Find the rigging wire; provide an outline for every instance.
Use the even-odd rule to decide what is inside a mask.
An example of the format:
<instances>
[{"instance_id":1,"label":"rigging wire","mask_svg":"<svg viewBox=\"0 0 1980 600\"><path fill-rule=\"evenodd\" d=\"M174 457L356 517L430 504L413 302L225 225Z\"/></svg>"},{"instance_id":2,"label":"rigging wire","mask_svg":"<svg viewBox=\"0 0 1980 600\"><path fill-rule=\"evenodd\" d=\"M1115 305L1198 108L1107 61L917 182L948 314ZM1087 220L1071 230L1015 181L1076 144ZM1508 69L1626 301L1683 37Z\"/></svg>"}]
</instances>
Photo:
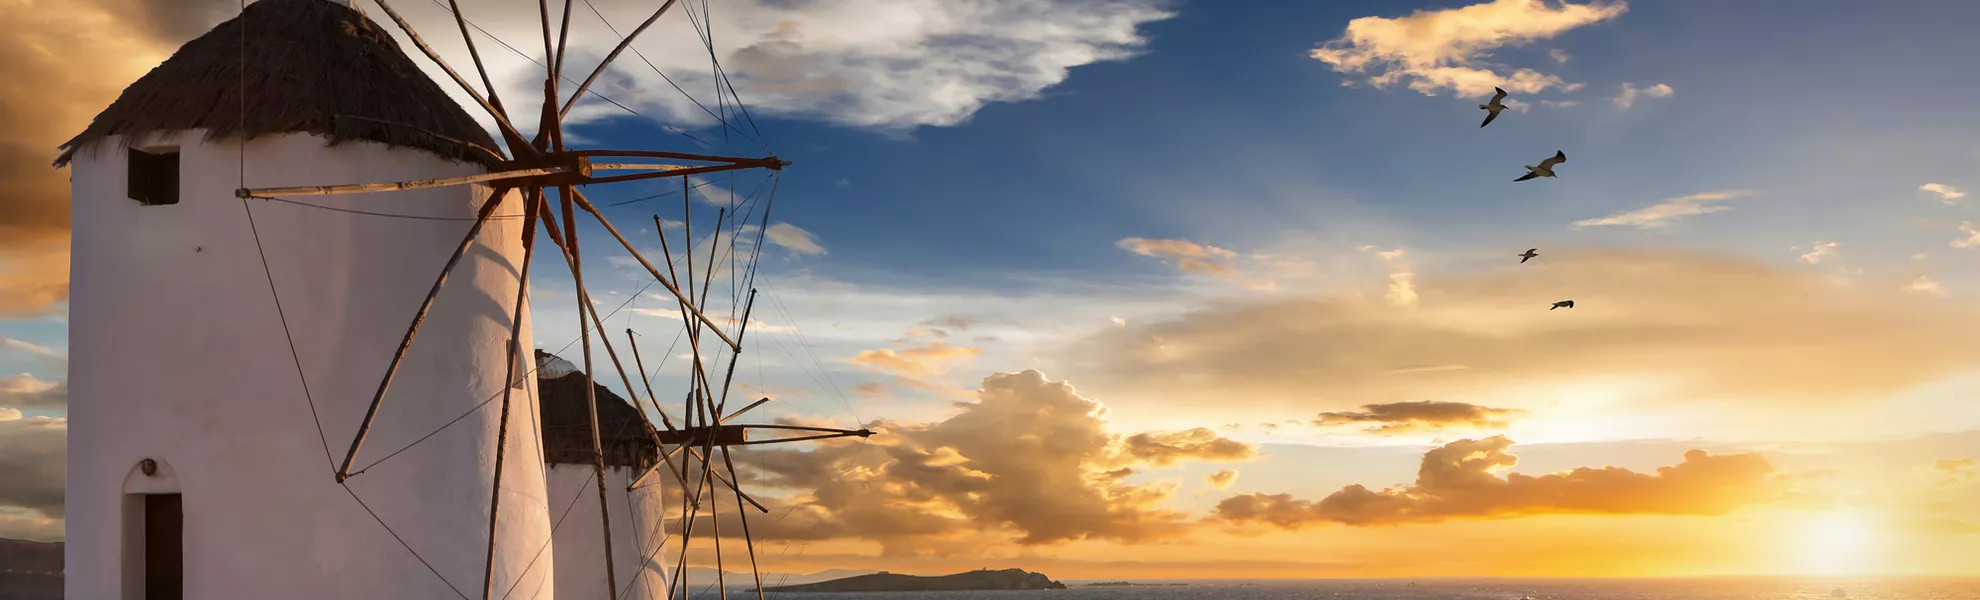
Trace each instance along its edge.
<instances>
[{"instance_id":1,"label":"rigging wire","mask_svg":"<svg viewBox=\"0 0 1980 600\"><path fill-rule=\"evenodd\" d=\"M732 127L727 120L718 115L704 104L683 88L649 59L635 46L629 45L628 48L666 82L708 115L716 118L723 128L725 137ZM625 37L615 28L589 0L584 0L585 4L609 30L623 41ZM771 149L768 144L737 129L738 133L767 152ZM692 20L692 13L691 9L687 12ZM725 143L722 148L729 148Z\"/></svg>"},{"instance_id":2,"label":"rigging wire","mask_svg":"<svg viewBox=\"0 0 1980 600\"><path fill-rule=\"evenodd\" d=\"M504 41L463 16L461 20L490 39L519 56L540 67L549 68L548 66ZM587 93L605 101L633 115L658 122L658 120L647 116L595 90L587 89ZM662 128L687 138L706 147L728 150L726 146L719 146L676 128L664 126ZM428 0L452 15L452 9L438 0ZM575 86L579 83L560 74L558 78Z\"/></svg>"}]
</instances>

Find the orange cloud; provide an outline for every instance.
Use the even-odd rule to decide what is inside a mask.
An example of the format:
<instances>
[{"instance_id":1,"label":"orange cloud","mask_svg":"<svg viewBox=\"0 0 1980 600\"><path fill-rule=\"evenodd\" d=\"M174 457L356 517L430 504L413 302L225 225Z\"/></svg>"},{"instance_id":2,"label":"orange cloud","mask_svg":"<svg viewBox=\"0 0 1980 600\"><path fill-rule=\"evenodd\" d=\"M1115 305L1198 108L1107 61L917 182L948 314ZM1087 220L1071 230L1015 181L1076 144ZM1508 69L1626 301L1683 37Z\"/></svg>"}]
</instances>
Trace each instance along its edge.
<instances>
[{"instance_id":1,"label":"orange cloud","mask_svg":"<svg viewBox=\"0 0 1980 600\"><path fill-rule=\"evenodd\" d=\"M1364 405L1360 412L1324 412L1312 423L1317 426L1369 424L1367 431L1377 433L1400 433L1428 431L1457 427L1504 429L1508 425L1506 418L1523 414L1523 410L1494 408L1458 402L1420 401Z\"/></svg>"},{"instance_id":2,"label":"orange cloud","mask_svg":"<svg viewBox=\"0 0 1980 600\"><path fill-rule=\"evenodd\" d=\"M1221 470L1206 477L1206 482L1213 487L1217 489L1225 489L1234 483L1239 473L1237 470Z\"/></svg>"},{"instance_id":3,"label":"orange cloud","mask_svg":"<svg viewBox=\"0 0 1980 600\"><path fill-rule=\"evenodd\" d=\"M1504 268L1466 275L1420 276L1412 282L1421 299L1414 308L1351 295L1212 306L1165 320L1152 318L1098 331L1060 354L1082 380L1119 398L1162 398L1164 402L1253 409L1340 409L1459 394L1487 396L1516 394L1537 384L1609 378L1650 378L1666 386L1658 398L1661 407L1686 400L1791 398L1800 408L1847 405L1980 368L1980 306L1878 286L1838 286L1818 274L1753 261L1698 254L1576 248L1542 269ZM1572 313L1545 309L1566 288L1578 305ZM1423 365L1461 365L1466 368L1421 371Z\"/></svg>"},{"instance_id":4,"label":"orange cloud","mask_svg":"<svg viewBox=\"0 0 1980 600\"><path fill-rule=\"evenodd\" d=\"M1215 509L1215 518L1232 523L1261 523L1288 529L1329 522L1359 526L1474 518L1569 513L1689 515L1722 515L1746 505L1771 501L1778 493L1772 477L1776 469L1758 454L1713 455L1701 450L1688 451L1679 465L1660 467L1654 475L1615 467L1587 468L1539 476L1511 474L1501 478L1493 472L1517 465L1517 458L1506 451L1515 443L1502 435L1489 438L1457 440L1424 454L1415 484L1376 492L1358 484L1348 486L1318 501L1300 500L1286 494L1246 494L1225 499Z\"/></svg>"},{"instance_id":5,"label":"orange cloud","mask_svg":"<svg viewBox=\"0 0 1980 600\"><path fill-rule=\"evenodd\" d=\"M957 346L944 342L938 341L926 346L909 348L901 350L883 349L862 351L848 361L852 364L901 374L926 376L939 374L947 370L949 363L965 361L982 353L980 348Z\"/></svg>"},{"instance_id":6,"label":"orange cloud","mask_svg":"<svg viewBox=\"0 0 1980 600\"><path fill-rule=\"evenodd\" d=\"M65 173L51 166L58 145L82 130L97 111L111 104L123 87L163 60L175 46L219 22L232 4L210 0L162 3L133 0L80 0L9 5L7 19L0 19L0 80L33 83L0 87L0 149L0 189L9 190L5 210L0 210L0 316L40 315L67 298L68 269L69 187Z\"/></svg>"},{"instance_id":7,"label":"orange cloud","mask_svg":"<svg viewBox=\"0 0 1980 600\"><path fill-rule=\"evenodd\" d=\"M1941 459L1934 462L1931 468L1932 472L1939 478L1938 485L1943 486L1951 486L1973 481L1980 480L1980 461L1970 458Z\"/></svg>"},{"instance_id":8,"label":"orange cloud","mask_svg":"<svg viewBox=\"0 0 1980 600\"><path fill-rule=\"evenodd\" d=\"M1116 246L1138 255L1173 261L1180 270L1189 273L1231 280L1255 289L1276 289L1276 283L1270 279L1246 279L1233 262L1238 259L1238 254L1230 250L1180 239L1154 239L1131 237L1117 241Z\"/></svg>"},{"instance_id":9,"label":"orange cloud","mask_svg":"<svg viewBox=\"0 0 1980 600\"><path fill-rule=\"evenodd\" d=\"M1255 456L1255 448L1216 436L1207 430L1117 435L1109 432L1104 405L1081 396L1066 382L1049 380L1037 371L997 374L984 379L976 401L944 421L921 424L880 422L871 426L881 433L864 442L826 444L810 451L759 449L738 455L738 462L753 472L744 478L763 486L801 491L778 501L776 524L751 525L758 539L867 539L881 542L884 554L898 556L966 551L956 541L986 539L1027 545L1051 544L1085 539L1131 542L1177 537L1187 531L1187 515L1158 506L1175 491L1175 483L1134 484L1123 481L1139 467L1172 465L1187 460L1239 461ZM724 533L740 529L723 523Z\"/></svg>"}]
</instances>

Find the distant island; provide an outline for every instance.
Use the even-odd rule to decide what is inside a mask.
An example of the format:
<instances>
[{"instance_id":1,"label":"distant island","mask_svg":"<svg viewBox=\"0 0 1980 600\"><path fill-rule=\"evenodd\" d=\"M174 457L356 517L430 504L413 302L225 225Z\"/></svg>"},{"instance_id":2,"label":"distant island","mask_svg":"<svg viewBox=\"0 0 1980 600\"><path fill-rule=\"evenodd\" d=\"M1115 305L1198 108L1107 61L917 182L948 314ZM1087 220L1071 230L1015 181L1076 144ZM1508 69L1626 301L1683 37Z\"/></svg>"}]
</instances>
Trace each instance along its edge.
<instances>
[{"instance_id":1,"label":"distant island","mask_svg":"<svg viewBox=\"0 0 1980 600\"><path fill-rule=\"evenodd\" d=\"M1113 581L1111 582L1100 582L1084 584L1080 587L1181 587L1190 585L1185 583L1139 583L1123 581Z\"/></svg>"},{"instance_id":2,"label":"distant island","mask_svg":"<svg viewBox=\"0 0 1980 600\"><path fill-rule=\"evenodd\" d=\"M875 592L898 591L950 591L1067 589L1066 585L1050 579L1045 575L1017 569L980 570L941 576L923 576L905 575L882 572L808 584L766 588L770 592Z\"/></svg>"}]
</instances>

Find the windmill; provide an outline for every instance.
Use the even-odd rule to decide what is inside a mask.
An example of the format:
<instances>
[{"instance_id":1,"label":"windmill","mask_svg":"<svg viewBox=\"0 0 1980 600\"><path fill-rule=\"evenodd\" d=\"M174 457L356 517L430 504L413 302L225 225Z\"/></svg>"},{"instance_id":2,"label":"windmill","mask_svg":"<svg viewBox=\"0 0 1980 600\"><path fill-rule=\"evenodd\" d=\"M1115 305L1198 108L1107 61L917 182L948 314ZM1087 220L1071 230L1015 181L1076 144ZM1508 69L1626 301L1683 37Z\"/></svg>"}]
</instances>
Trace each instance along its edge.
<instances>
[{"instance_id":1,"label":"windmill","mask_svg":"<svg viewBox=\"0 0 1980 600\"><path fill-rule=\"evenodd\" d=\"M592 492L597 498L605 596L615 600L631 589L615 571L613 518L596 391L594 341L635 403L638 426L651 443L647 466L622 491L657 482L682 489L681 536L639 543L652 556L676 547L666 598L690 596L687 568L696 517L732 496L755 573L745 507L769 512L744 490L729 450L741 446L872 435L871 431L736 422L768 398L734 409L728 399L757 295L751 285L726 319L709 316L716 253L706 256L698 281L691 236L678 260L660 227L663 268L636 247L582 189L604 184L679 179L685 208L693 176L766 169L770 183L760 222L766 225L783 159L636 149L575 149L566 143L568 115L618 57L679 2L666 0L579 81L565 71L574 1L538 0L544 74L542 97L507 104L498 96L458 0L445 2L473 62L479 87L441 56L387 0L373 1L407 39L494 121L499 146L411 64L384 29L340 0L261 0L192 43L130 88L69 145L58 165L75 160L77 320L92 322L76 329L70 515L107 522L72 529L70 596L97 597L117 585L163 596L176 586L208 596L230 578L248 595L412 597L404 577L420 568L360 545L366 538L317 515L292 523L275 508L228 497L242 486L293 501L294 510L354 511L297 496L332 481L456 596L471 598L460 572L477 562L483 599L517 593L555 532L541 470L518 467L512 454L542 437L514 402L534 395L528 374L530 269L540 230L570 274L578 312ZM663 407L635 345L636 387L585 283L578 213L586 214L673 298L689 345L689 387L675 413ZM191 555L220 545L215 520L234 516L233 540L266 546L303 534L336 564L279 571L305 589L278 589L283 578L156 549L170 544L128 545L133 513L145 528L169 522ZM291 435L265 447L267 413L254 395L303 396L331 473L302 480ZM469 223L458 243L381 237L374 222L396 218ZM419 446L429 473L403 473L361 493L367 472ZM192 249L226 268L183 262L184 239L138 228L137 218L190 224L172 232L216 240ZM286 349L249 329L214 326L246 307L280 322ZM241 377L230 394L191 378L142 381L129 375L156 366L209 377ZM399 303L426 259L446 255L416 303ZM211 335L222 328L229 344L173 354L170 338ZM155 396L165 413L96 410L133 394ZM715 249L728 222L732 249L745 219L724 208L708 231ZM306 201L310 196L351 198L367 207L406 197L395 213ZM394 526L372 504L417 508L417 523ZM479 561L463 548L469 518L481 518ZM327 264L333 280L298 285L291 275ZM387 347L370 324L386 318L405 324ZM240 208L224 214L213 200L227 178ZM469 482L483 477L481 500L452 506ZM315 209L310 217L269 216L273 203ZM755 282L754 253L731 282ZM112 140L128 149L120 161L98 155ZM345 384L361 375L377 382L358 395ZM230 374L228 363L253 363L252 375ZM131 575L133 551L141 568L173 573ZM787 432L789 436L751 440L752 431ZM714 75L732 98L736 94L716 63ZM531 117L537 126L529 137L515 125ZM712 539L719 573L722 557L719 530ZM366 447L390 437L392 452ZM157 337L134 340L120 326ZM111 432L147 426L157 434ZM728 357L704 356L704 342ZM253 449L222 456L215 447ZM279 348L284 361L262 365Z\"/></svg>"}]
</instances>

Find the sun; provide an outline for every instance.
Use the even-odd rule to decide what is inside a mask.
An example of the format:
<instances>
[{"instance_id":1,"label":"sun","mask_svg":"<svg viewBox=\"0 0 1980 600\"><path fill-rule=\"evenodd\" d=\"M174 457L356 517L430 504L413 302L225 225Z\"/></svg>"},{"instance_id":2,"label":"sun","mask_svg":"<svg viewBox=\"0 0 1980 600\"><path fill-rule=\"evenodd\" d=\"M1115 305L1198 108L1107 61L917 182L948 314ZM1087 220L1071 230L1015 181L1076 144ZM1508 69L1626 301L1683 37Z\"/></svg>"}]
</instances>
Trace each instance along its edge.
<instances>
[{"instance_id":1,"label":"sun","mask_svg":"<svg viewBox=\"0 0 1980 600\"><path fill-rule=\"evenodd\" d=\"M1874 515L1868 511L1853 509L1839 509L1809 515L1796 527L1789 543L1801 560L1800 572L1805 575L1829 576L1869 575L1879 570L1881 537Z\"/></svg>"}]
</instances>

